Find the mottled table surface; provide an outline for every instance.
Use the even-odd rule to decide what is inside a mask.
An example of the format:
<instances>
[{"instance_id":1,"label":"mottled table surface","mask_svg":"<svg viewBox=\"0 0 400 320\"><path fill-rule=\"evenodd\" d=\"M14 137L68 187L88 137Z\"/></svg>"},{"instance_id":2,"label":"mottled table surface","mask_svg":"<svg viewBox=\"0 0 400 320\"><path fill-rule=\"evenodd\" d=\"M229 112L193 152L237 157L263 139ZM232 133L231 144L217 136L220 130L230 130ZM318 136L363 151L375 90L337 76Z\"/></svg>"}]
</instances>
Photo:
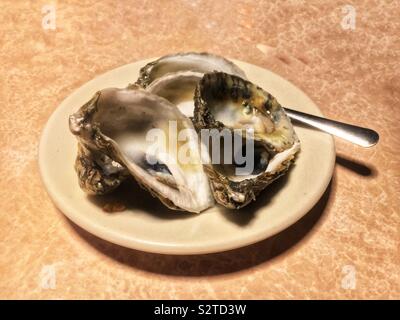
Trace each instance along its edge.
<instances>
[{"instance_id":1,"label":"mottled table surface","mask_svg":"<svg viewBox=\"0 0 400 320\"><path fill-rule=\"evenodd\" d=\"M400 298L400 153L399 149L400 131L400 6L398 1L351 1L351 6L345 1L132 1L20 1L2 0L0 4L0 200L0 298L330 298ZM333 178L327 192L313 210L292 227L274 237L249 247L223 253L199 256L165 256L125 249L96 238L67 220L51 201L40 180L37 157L40 134L48 118L62 100L85 82L106 71L133 61L180 51L207 51L256 64L285 77L307 93L328 117L373 128L379 131L382 139L375 148L363 149L336 139L337 160ZM52 13L51 3L55 4L55 22Z\"/></svg>"}]
</instances>

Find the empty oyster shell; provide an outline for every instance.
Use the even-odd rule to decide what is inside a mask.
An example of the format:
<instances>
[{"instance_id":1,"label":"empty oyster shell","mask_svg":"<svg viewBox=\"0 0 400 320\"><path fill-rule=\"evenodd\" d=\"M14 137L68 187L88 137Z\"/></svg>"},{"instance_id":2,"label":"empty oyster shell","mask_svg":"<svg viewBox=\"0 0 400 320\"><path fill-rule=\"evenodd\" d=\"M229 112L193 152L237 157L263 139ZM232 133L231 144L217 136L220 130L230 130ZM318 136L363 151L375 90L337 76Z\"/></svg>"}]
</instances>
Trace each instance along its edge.
<instances>
[{"instance_id":1,"label":"empty oyster shell","mask_svg":"<svg viewBox=\"0 0 400 320\"><path fill-rule=\"evenodd\" d=\"M166 99L177 106L180 111L187 117L192 117L194 108L194 94L197 84L204 75L201 73L189 71L184 71L182 72L170 73L155 80L146 89L147 91L160 96Z\"/></svg>"},{"instance_id":2,"label":"empty oyster shell","mask_svg":"<svg viewBox=\"0 0 400 320\"><path fill-rule=\"evenodd\" d=\"M289 119L276 99L268 93L254 84L239 77L220 72L206 74L198 84L195 93L195 105L193 123L199 132L203 129L216 129L220 132L226 129L233 133L235 129L240 131L252 129L254 134L252 141L254 145L253 158L245 160L254 162L250 172L245 172L238 175L236 170L239 166L232 160L232 164L221 164L205 163L205 170L211 181L215 201L229 208L241 208L253 200L268 185L286 172L294 161L295 155L300 150L300 143ZM243 134L245 142L247 138Z\"/></svg>"},{"instance_id":3,"label":"empty oyster shell","mask_svg":"<svg viewBox=\"0 0 400 320\"><path fill-rule=\"evenodd\" d=\"M174 73L184 71L189 71L201 73L206 73L216 71L221 71L229 74L233 74L246 79L245 73L240 68L230 61L222 57L207 53L198 53L191 52L187 53L179 53L177 54L164 56L154 61L149 63L140 70L140 74L136 83L145 89L148 86L154 81L159 78L170 73Z\"/></svg>"},{"instance_id":4,"label":"empty oyster shell","mask_svg":"<svg viewBox=\"0 0 400 320\"><path fill-rule=\"evenodd\" d=\"M214 201L211 192L208 179L203 169L198 137L189 119L179 112L175 106L166 100L143 90L109 88L97 92L94 97L74 114L70 116L69 122L71 132L78 137L80 145L76 167L82 188L92 193L101 194L108 192L117 187L124 178L130 174L138 181L140 185L156 196L167 206L174 209L179 209L195 212L200 212L213 205ZM155 128L168 140L166 144L154 144L149 138L148 133ZM178 148L185 147L189 152L189 162L182 162L177 153L181 149L171 148L171 144L176 144ZM178 134L186 129L185 144L178 138ZM171 128L171 124L176 125L176 136ZM89 175L85 172L94 172Z\"/></svg>"}]
</instances>

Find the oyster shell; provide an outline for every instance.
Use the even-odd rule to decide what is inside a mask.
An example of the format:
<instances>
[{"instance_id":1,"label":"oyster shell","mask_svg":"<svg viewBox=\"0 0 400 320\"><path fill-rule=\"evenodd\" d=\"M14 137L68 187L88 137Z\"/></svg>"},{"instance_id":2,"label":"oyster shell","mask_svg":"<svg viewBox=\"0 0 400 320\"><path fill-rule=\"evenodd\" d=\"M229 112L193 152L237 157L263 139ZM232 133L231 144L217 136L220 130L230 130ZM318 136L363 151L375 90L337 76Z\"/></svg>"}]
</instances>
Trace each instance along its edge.
<instances>
[{"instance_id":1,"label":"oyster shell","mask_svg":"<svg viewBox=\"0 0 400 320\"><path fill-rule=\"evenodd\" d=\"M207 53L198 53L191 52L187 53L181 53L164 56L154 61L149 63L141 69L139 77L136 83L142 87L145 88L157 79L170 73L175 73L183 71L189 71L201 73L206 73L216 71L220 71L246 78L245 73L240 68L230 61L222 57Z\"/></svg>"},{"instance_id":2,"label":"oyster shell","mask_svg":"<svg viewBox=\"0 0 400 320\"><path fill-rule=\"evenodd\" d=\"M147 91L160 96L166 99L177 106L180 111L187 117L192 117L194 108L194 94L197 84L204 75L201 73L189 71L181 71L183 72L170 73L159 78L152 82L146 89Z\"/></svg>"},{"instance_id":3,"label":"oyster shell","mask_svg":"<svg viewBox=\"0 0 400 320\"><path fill-rule=\"evenodd\" d=\"M251 138L254 145L253 159L245 159L254 163L250 171L238 175L236 170L239 166L235 162L218 164L208 163L204 165L211 182L215 200L226 207L231 208L241 208L253 200L267 186L286 172L294 161L295 155L300 150L300 143L289 119L281 106L275 98L259 87L239 77L220 72L205 74L197 86L195 94L195 103L194 116L192 121L199 133L203 129L216 129L219 133L226 129L233 133L237 130L247 132L250 128L254 134ZM243 138L246 143L249 138L244 133Z\"/></svg>"},{"instance_id":4,"label":"oyster shell","mask_svg":"<svg viewBox=\"0 0 400 320\"><path fill-rule=\"evenodd\" d=\"M78 145L78 152L75 164L75 169L77 173L80 187L88 194L99 195L107 194L117 188L126 178L129 174L126 168L106 155L98 152L92 151L79 142Z\"/></svg>"},{"instance_id":5,"label":"oyster shell","mask_svg":"<svg viewBox=\"0 0 400 320\"><path fill-rule=\"evenodd\" d=\"M174 209L179 209L195 212L200 212L213 205L214 201L211 192L208 179L203 169L201 152L197 135L189 119L179 112L175 106L166 100L143 90L110 88L97 92L94 97L74 114L70 116L69 123L71 132L76 135L80 144L76 168L81 186L86 191L96 194L103 194L116 188L126 176L131 175L138 181L140 185L157 197L167 206ZM154 127L168 139L167 143L154 144L154 139L150 142L148 134ZM177 153L177 149L171 148L171 144L176 144L179 152L181 147L189 151L189 162L182 162ZM171 130L171 124L175 124L177 128L176 134L185 130L185 144Z\"/></svg>"}]
</instances>

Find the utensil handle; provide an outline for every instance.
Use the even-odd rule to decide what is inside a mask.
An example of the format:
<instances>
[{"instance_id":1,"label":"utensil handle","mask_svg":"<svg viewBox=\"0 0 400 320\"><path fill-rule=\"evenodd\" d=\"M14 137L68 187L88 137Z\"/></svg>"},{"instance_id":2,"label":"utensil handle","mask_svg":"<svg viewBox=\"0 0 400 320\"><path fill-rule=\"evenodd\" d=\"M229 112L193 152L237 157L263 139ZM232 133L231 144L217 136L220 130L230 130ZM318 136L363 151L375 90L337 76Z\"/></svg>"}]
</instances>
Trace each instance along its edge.
<instances>
[{"instance_id":1,"label":"utensil handle","mask_svg":"<svg viewBox=\"0 0 400 320\"><path fill-rule=\"evenodd\" d=\"M374 130L349 124L344 123L337 121L323 118L316 116L293 110L286 108L284 109L290 118L306 124L310 126L326 132L346 140L363 147L370 147L374 145L378 142L379 138L379 134Z\"/></svg>"}]
</instances>

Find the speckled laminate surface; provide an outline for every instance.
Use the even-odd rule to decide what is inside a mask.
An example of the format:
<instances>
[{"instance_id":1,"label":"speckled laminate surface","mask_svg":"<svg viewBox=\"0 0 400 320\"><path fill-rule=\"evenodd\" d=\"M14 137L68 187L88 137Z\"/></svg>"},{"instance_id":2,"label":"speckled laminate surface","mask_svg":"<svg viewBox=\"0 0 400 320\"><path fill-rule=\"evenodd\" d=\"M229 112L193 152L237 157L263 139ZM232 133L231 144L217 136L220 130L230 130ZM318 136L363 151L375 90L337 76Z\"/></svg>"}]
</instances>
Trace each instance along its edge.
<instances>
[{"instance_id":1,"label":"speckled laminate surface","mask_svg":"<svg viewBox=\"0 0 400 320\"><path fill-rule=\"evenodd\" d=\"M202 1L20 1L2 0L0 4L0 177L0 298L362 298L400 298L400 130L400 36L400 6L398 1ZM362 149L337 140L337 163L330 187L316 207L299 222L279 235L247 248L213 255L176 257L150 254L122 248L98 239L72 224L54 207L40 180L37 162L39 136L48 118L60 102L75 89L97 75L113 68L133 61L179 51L208 51L249 62L270 69L291 81L307 93L328 117L378 129L382 141L373 149ZM50 2L56 5L56 30L44 30L42 7ZM348 14L343 7L351 4L356 11L355 30L343 28L343 17Z\"/></svg>"}]
</instances>

